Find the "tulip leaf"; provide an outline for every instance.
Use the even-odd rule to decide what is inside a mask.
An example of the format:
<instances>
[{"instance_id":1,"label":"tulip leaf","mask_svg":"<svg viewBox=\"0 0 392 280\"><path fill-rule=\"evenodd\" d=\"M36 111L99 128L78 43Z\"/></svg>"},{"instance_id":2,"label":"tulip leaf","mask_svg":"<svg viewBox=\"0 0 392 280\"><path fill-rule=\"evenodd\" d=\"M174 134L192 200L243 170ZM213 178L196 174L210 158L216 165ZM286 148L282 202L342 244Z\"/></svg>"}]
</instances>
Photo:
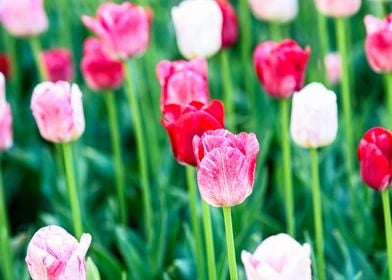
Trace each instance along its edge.
<instances>
[{"instance_id":1,"label":"tulip leaf","mask_svg":"<svg viewBox=\"0 0 392 280\"><path fill-rule=\"evenodd\" d=\"M100 276L98 269L95 264L91 257L89 257L88 256L86 265L87 273L87 280L99 280L101 279Z\"/></svg>"}]
</instances>

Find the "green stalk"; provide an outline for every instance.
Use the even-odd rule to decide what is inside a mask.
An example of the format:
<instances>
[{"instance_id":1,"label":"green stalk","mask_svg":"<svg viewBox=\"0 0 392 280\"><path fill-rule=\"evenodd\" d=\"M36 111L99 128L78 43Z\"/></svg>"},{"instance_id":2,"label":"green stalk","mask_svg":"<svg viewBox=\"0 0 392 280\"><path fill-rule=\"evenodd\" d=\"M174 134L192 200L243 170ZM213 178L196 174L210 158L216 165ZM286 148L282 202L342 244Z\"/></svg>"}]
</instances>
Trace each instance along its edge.
<instances>
[{"instance_id":1,"label":"green stalk","mask_svg":"<svg viewBox=\"0 0 392 280\"><path fill-rule=\"evenodd\" d=\"M38 77L40 81L45 81L48 79L46 71L41 58L41 54L42 50L41 45L39 38L40 37L34 36L30 38L30 43L32 50L33 54L36 64L38 72Z\"/></svg>"},{"instance_id":2,"label":"green stalk","mask_svg":"<svg viewBox=\"0 0 392 280\"><path fill-rule=\"evenodd\" d=\"M222 75L224 94L224 100L227 122L227 126L229 130L235 132L235 110L234 97L233 86L231 77L230 72L228 56L228 51L224 49L220 51L221 67Z\"/></svg>"},{"instance_id":3,"label":"green stalk","mask_svg":"<svg viewBox=\"0 0 392 280\"><path fill-rule=\"evenodd\" d=\"M319 35L319 45L321 64L321 75L323 83L328 86L329 85L329 81L328 81L326 68L325 59L328 53L329 45L329 41L327 25L327 18L323 15L321 13L317 12L318 31Z\"/></svg>"},{"instance_id":4,"label":"green stalk","mask_svg":"<svg viewBox=\"0 0 392 280\"><path fill-rule=\"evenodd\" d=\"M295 239L295 225L294 206L293 191L292 180L291 157L291 150L289 134L289 99L279 99L280 105L281 137L282 150L283 156L283 172L285 200L286 213L287 225L287 232Z\"/></svg>"},{"instance_id":5,"label":"green stalk","mask_svg":"<svg viewBox=\"0 0 392 280\"><path fill-rule=\"evenodd\" d=\"M119 205L119 211L120 223L125 227L127 223L128 219L126 203L126 197L124 176L124 172L122 156L120 134L118 121L117 110L113 91L108 91L104 93L105 99L109 120L109 125L110 131L113 156L114 161L115 181L118 199Z\"/></svg>"},{"instance_id":6,"label":"green stalk","mask_svg":"<svg viewBox=\"0 0 392 280\"><path fill-rule=\"evenodd\" d=\"M4 37L3 35L6 50L9 56L9 59L11 71L10 70L11 78L10 76L11 80L12 87L14 91L13 94L16 106L13 106L13 110L18 109L18 103L21 92L20 90L19 75L20 72L19 67L17 51L16 46L16 39L9 35L8 33L4 32Z\"/></svg>"},{"instance_id":7,"label":"green stalk","mask_svg":"<svg viewBox=\"0 0 392 280\"><path fill-rule=\"evenodd\" d=\"M229 265L230 279L233 280L237 280L238 278L236 262L235 248L234 241L232 224L231 209L230 207L223 207L224 222L225 224L226 240L227 248Z\"/></svg>"},{"instance_id":8,"label":"green stalk","mask_svg":"<svg viewBox=\"0 0 392 280\"><path fill-rule=\"evenodd\" d=\"M282 28L280 24L275 22L270 22L269 26L270 28L270 35L272 40L276 42L280 42L278 41L282 40L282 32L281 28Z\"/></svg>"},{"instance_id":9,"label":"green stalk","mask_svg":"<svg viewBox=\"0 0 392 280\"><path fill-rule=\"evenodd\" d=\"M382 198L383 207L385 226L386 236L387 246L388 262L389 276L389 280L392 280L392 270L391 272L392 266L392 225L391 221L390 202L388 190L389 189L387 189L381 192Z\"/></svg>"},{"instance_id":10,"label":"green stalk","mask_svg":"<svg viewBox=\"0 0 392 280\"><path fill-rule=\"evenodd\" d=\"M388 115L389 119L388 120L389 127L392 128L392 73L388 73L384 75L387 91L387 97Z\"/></svg>"},{"instance_id":11,"label":"green stalk","mask_svg":"<svg viewBox=\"0 0 392 280\"><path fill-rule=\"evenodd\" d=\"M203 199L202 202L202 209L204 228L204 235L206 242L207 261L208 275L208 279L211 280L217 280L216 271L215 257L214 242L213 233L211 219L211 215L209 206Z\"/></svg>"},{"instance_id":12,"label":"green stalk","mask_svg":"<svg viewBox=\"0 0 392 280\"><path fill-rule=\"evenodd\" d=\"M318 154L317 149L310 149L311 157L311 162L312 180L313 190L312 188L313 205L314 219L316 239L317 252L316 259L317 263L318 279L321 280L325 280L326 278L325 274L324 255L324 237L323 232L322 209L322 203L320 189L320 185L318 165Z\"/></svg>"},{"instance_id":13,"label":"green stalk","mask_svg":"<svg viewBox=\"0 0 392 280\"><path fill-rule=\"evenodd\" d=\"M64 143L60 144L62 148L63 152L64 163L66 176L67 180L69 197L71 209L73 225L75 235L77 239L80 238L83 233L82 220L79 200L76 182L74 172L72 148L70 143Z\"/></svg>"}]
</instances>

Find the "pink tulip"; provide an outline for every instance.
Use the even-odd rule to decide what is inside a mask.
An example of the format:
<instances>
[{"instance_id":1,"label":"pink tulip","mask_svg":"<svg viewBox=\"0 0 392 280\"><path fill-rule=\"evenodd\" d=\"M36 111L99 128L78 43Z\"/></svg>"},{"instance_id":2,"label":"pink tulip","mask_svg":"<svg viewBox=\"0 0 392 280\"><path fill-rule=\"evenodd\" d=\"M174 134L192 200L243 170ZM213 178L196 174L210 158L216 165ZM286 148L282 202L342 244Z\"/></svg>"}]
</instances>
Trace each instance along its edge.
<instances>
[{"instance_id":1,"label":"pink tulip","mask_svg":"<svg viewBox=\"0 0 392 280\"><path fill-rule=\"evenodd\" d=\"M163 110L166 105L171 104L186 105L194 101L200 102L205 104L208 103L210 97L208 85L208 65L206 59L194 59L190 61L185 61L181 60L172 62L170 61L162 61L158 64L156 69L157 77L161 86L161 110Z\"/></svg>"},{"instance_id":2,"label":"pink tulip","mask_svg":"<svg viewBox=\"0 0 392 280\"><path fill-rule=\"evenodd\" d=\"M259 144L254 133L242 133L235 135L224 129L218 129L205 132L201 137L196 135L193 139L193 146L198 168L197 178L199 189L201 196L208 204L218 207L230 207L242 203L252 192L255 177L256 159L259 149Z\"/></svg>"},{"instance_id":3,"label":"pink tulip","mask_svg":"<svg viewBox=\"0 0 392 280\"><path fill-rule=\"evenodd\" d=\"M321 13L328 16L339 17L347 17L355 14L359 9L361 5L361 0L315 0L315 3L317 8L320 12Z\"/></svg>"},{"instance_id":4,"label":"pink tulip","mask_svg":"<svg viewBox=\"0 0 392 280\"><path fill-rule=\"evenodd\" d=\"M226 48L231 46L235 44L237 42L238 34L238 25L237 16L235 11L233 7L228 0L216 0L222 13L223 18L222 35L222 48Z\"/></svg>"},{"instance_id":5,"label":"pink tulip","mask_svg":"<svg viewBox=\"0 0 392 280\"><path fill-rule=\"evenodd\" d=\"M5 96L5 79L4 75L0 72L0 151L6 150L11 147L13 142L12 123L12 118L11 109L9 103L6 101Z\"/></svg>"},{"instance_id":6,"label":"pink tulip","mask_svg":"<svg viewBox=\"0 0 392 280\"><path fill-rule=\"evenodd\" d=\"M392 71L392 14L390 14L383 20L382 20L370 15L368 15L364 18L364 22L366 27L367 35L365 43L365 48L367 59L370 65L374 71L383 73Z\"/></svg>"},{"instance_id":7,"label":"pink tulip","mask_svg":"<svg viewBox=\"0 0 392 280\"><path fill-rule=\"evenodd\" d=\"M35 233L30 242L27 249L27 255L25 259L30 275L33 280L86 280L86 268L85 257L91 242L91 234L83 234L79 243L75 238L62 228L58 226L52 225L41 228Z\"/></svg>"},{"instance_id":8,"label":"pink tulip","mask_svg":"<svg viewBox=\"0 0 392 280\"><path fill-rule=\"evenodd\" d=\"M294 20L298 13L298 0L248 0L249 2L252 13L258 18L265 21L278 22L282 23L287 22Z\"/></svg>"},{"instance_id":9,"label":"pink tulip","mask_svg":"<svg viewBox=\"0 0 392 280\"><path fill-rule=\"evenodd\" d=\"M47 30L48 26L48 19L44 9L44 5L43 0L2 0L0 3L0 13L1 21L6 30L13 35L22 37L29 36L37 35Z\"/></svg>"},{"instance_id":10,"label":"pink tulip","mask_svg":"<svg viewBox=\"0 0 392 280\"><path fill-rule=\"evenodd\" d=\"M94 90L98 90L113 89L119 87L122 83L124 79L124 68L122 63L116 60L110 58L104 54L100 41L94 38L89 38L84 42L83 55L81 66L81 70L84 78L88 86Z\"/></svg>"},{"instance_id":11,"label":"pink tulip","mask_svg":"<svg viewBox=\"0 0 392 280\"><path fill-rule=\"evenodd\" d=\"M309 244L302 245L288 235L286 234L277 234L266 239L257 247L256 251L252 254L246 251L242 251L241 258L244 265L247 278L247 280L301 280L311 280L311 249Z\"/></svg>"},{"instance_id":12,"label":"pink tulip","mask_svg":"<svg viewBox=\"0 0 392 280\"><path fill-rule=\"evenodd\" d=\"M59 143L66 143L78 139L83 133L85 129L85 121L83 111L82 98L82 94L78 86L64 81L60 81L55 83L49 82L42 82L36 86L32 94L31 107L32 112L42 137L48 141Z\"/></svg>"},{"instance_id":13,"label":"pink tulip","mask_svg":"<svg viewBox=\"0 0 392 280\"><path fill-rule=\"evenodd\" d=\"M324 61L326 69L327 77L329 83L333 85L338 83L340 81L341 77L341 59L339 54L337 53L330 53L325 57Z\"/></svg>"},{"instance_id":14,"label":"pink tulip","mask_svg":"<svg viewBox=\"0 0 392 280\"><path fill-rule=\"evenodd\" d=\"M148 46L150 34L150 28L152 15L150 10L149 10L128 2L125 2L121 4L109 3L105 3L100 6L97 11L97 19L87 16L83 16L82 20L85 26L96 34L103 44L104 50L110 57L115 58L124 59L140 55L145 52Z\"/></svg>"},{"instance_id":15,"label":"pink tulip","mask_svg":"<svg viewBox=\"0 0 392 280\"><path fill-rule=\"evenodd\" d=\"M43 63L45 69L49 80L53 82L62 81L71 81L73 77L73 67L72 56L69 50L65 48L55 48L57 49L52 49L44 51L41 55L42 55Z\"/></svg>"}]
</instances>

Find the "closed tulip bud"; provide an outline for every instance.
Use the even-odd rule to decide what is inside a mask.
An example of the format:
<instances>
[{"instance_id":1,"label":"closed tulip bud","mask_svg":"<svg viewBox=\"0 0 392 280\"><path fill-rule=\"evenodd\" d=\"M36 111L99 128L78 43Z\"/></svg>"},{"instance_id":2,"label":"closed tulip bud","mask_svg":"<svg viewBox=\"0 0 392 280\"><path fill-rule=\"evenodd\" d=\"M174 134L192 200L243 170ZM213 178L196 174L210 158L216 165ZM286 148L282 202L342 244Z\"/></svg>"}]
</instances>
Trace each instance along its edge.
<instances>
[{"instance_id":1,"label":"closed tulip bud","mask_svg":"<svg viewBox=\"0 0 392 280\"><path fill-rule=\"evenodd\" d=\"M267 94L276 98L286 98L291 96L296 91L300 90L302 87L304 82L305 72L310 52L310 47L303 49L293 40L285 40L279 43L269 41L259 44L256 48L254 54L254 63L257 74L258 77Z\"/></svg>"},{"instance_id":2,"label":"closed tulip bud","mask_svg":"<svg viewBox=\"0 0 392 280\"><path fill-rule=\"evenodd\" d=\"M1 72L0 75L0 151L6 150L11 147L13 143L12 122L12 118L11 109L9 103L6 101L5 96L5 80L4 76Z\"/></svg>"},{"instance_id":3,"label":"closed tulip bud","mask_svg":"<svg viewBox=\"0 0 392 280\"><path fill-rule=\"evenodd\" d=\"M381 191L385 190L391 183L392 179L392 135L390 131L380 127L376 127L367 131L360 141L358 148L358 157L360 165L360 169L362 180L369 186L374 189Z\"/></svg>"},{"instance_id":4,"label":"closed tulip bud","mask_svg":"<svg viewBox=\"0 0 392 280\"><path fill-rule=\"evenodd\" d=\"M78 139L83 133L85 129L85 121L83 111L82 94L78 86L64 81L60 81L55 83L49 82L42 82L35 87L32 95L31 104L31 108L41 136L48 141L56 143L66 143Z\"/></svg>"},{"instance_id":5,"label":"closed tulip bud","mask_svg":"<svg viewBox=\"0 0 392 280\"><path fill-rule=\"evenodd\" d=\"M298 92L293 95L292 103L291 124L291 134L292 138L297 145L304 148L317 148L331 144L335 140L338 128L337 104L335 93L326 89L321 83L311 83Z\"/></svg>"},{"instance_id":6,"label":"closed tulip bud","mask_svg":"<svg viewBox=\"0 0 392 280\"><path fill-rule=\"evenodd\" d=\"M346 17L351 16L358 12L359 9L361 5L361 0L315 0L315 2L316 6L320 13L321 13L328 16L337 17Z\"/></svg>"},{"instance_id":7,"label":"closed tulip bud","mask_svg":"<svg viewBox=\"0 0 392 280\"><path fill-rule=\"evenodd\" d=\"M4 76L7 80L8 77L10 77L11 68L9 58L7 54L1 53L0 54L0 71Z\"/></svg>"},{"instance_id":8,"label":"closed tulip bud","mask_svg":"<svg viewBox=\"0 0 392 280\"><path fill-rule=\"evenodd\" d=\"M161 86L161 109L162 111L167 104L176 104L185 106L193 101L204 103L208 103L210 97L208 85L208 65L206 60L202 59L196 59L189 61L183 61L183 60L171 62L172 61L162 61L158 64L156 69L157 77Z\"/></svg>"},{"instance_id":9,"label":"closed tulip bud","mask_svg":"<svg viewBox=\"0 0 392 280\"><path fill-rule=\"evenodd\" d=\"M73 78L73 67L72 56L69 50L65 48L57 48L55 49L47 50L42 53L43 66L47 74L48 79L53 82L62 81L71 81Z\"/></svg>"},{"instance_id":10,"label":"closed tulip bud","mask_svg":"<svg viewBox=\"0 0 392 280\"><path fill-rule=\"evenodd\" d=\"M119 61L111 59L104 53L102 49L102 45L100 41L94 38L89 38L84 42L83 55L81 65L81 70L84 78L87 84L90 88L94 90L98 90L113 89L119 87L123 83L124 77L124 68L123 64Z\"/></svg>"},{"instance_id":11,"label":"closed tulip bud","mask_svg":"<svg viewBox=\"0 0 392 280\"><path fill-rule=\"evenodd\" d=\"M267 238L257 247L256 251L252 254L246 251L242 251L241 258L245 269L247 280L258 280L262 279L267 280L279 279L284 280L311 280L311 249L308 243L302 245L288 235L286 234L278 234Z\"/></svg>"},{"instance_id":12,"label":"closed tulip bud","mask_svg":"<svg viewBox=\"0 0 392 280\"><path fill-rule=\"evenodd\" d=\"M197 58L195 57L206 58L212 56L218 52L222 45L222 33L223 17L220 8L216 1L212 0L185 0L180 3L179 6L172 8L172 18L176 35L178 48L183 56L188 59Z\"/></svg>"},{"instance_id":13,"label":"closed tulip bud","mask_svg":"<svg viewBox=\"0 0 392 280\"><path fill-rule=\"evenodd\" d=\"M365 49L366 55L368 62L374 71L379 72L392 72L392 30L391 26L392 22L392 14L391 14L384 19L386 20L382 20L368 14L364 19L367 34L365 42Z\"/></svg>"},{"instance_id":14,"label":"closed tulip bud","mask_svg":"<svg viewBox=\"0 0 392 280\"><path fill-rule=\"evenodd\" d=\"M324 60L328 82L333 85L337 84L341 79L341 58L339 54L337 53L328 53Z\"/></svg>"},{"instance_id":15,"label":"closed tulip bud","mask_svg":"<svg viewBox=\"0 0 392 280\"><path fill-rule=\"evenodd\" d=\"M33 280L60 280L86 280L86 266L85 257L91 242L91 235L86 233L81 236L80 243L75 238L62 228L58 226L52 225L41 228L35 233L30 242L27 249L27 255L25 260L27 264L30 275Z\"/></svg>"},{"instance_id":16,"label":"closed tulip bud","mask_svg":"<svg viewBox=\"0 0 392 280\"><path fill-rule=\"evenodd\" d=\"M222 13L223 18L222 33L221 32L222 38L222 48L227 48L232 46L237 42L238 34L238 25L237 16L235 11L233 7L230 3L229 0L216 0Z\"/></svg>"},{"instance_id":17,"label":"closed tulip bud","mask_svg":"<svg viewBox=\"0 0 392 280\"><path fill-rule=\"evenodd\" d=\"M218 129L205 132L201 137L196 135L193 139L193 147L198 166L197 179L199 190L202 198L209 204L216 207L230 207L242 203L252 192L255 177L256 159L259 149L259 144L254 133L242 133L235 135L224 129Z\"/></svg>"},{"instance_id":18,"label":"closed tulip bud","mask_svg":"<svg viewBox=\"0 0 392 280\"><path fill-rule=\"evenodd\" d=\"M151 11L142 7L128 2L121 3L123 4L109 3L105 3L100 6L97 11L97 19L87 16L83 16L82 20L85 26L97 35L102 42L104 50L111 58L124 59L138 56L144 53L148 46L150 35L151 18L152 16Z\"/></svg>"},{"instance_id":19,"label":"closed tulip bud","mask_svg":"<svg viewBox=\"0 0 392 280\"><path fill-rule=\"evenodd\" d=\"M5 29L10 33L15 36L20 37L24 37L37 35L46 31L48 27L48 19L44 9L44 5L43 0L2 0L0 3L0 9L1 21Z\"/></svg>"},{"instance_id":20,"label":"closed tulip bud","mask_svg":"<svg viewBox=\"0 0 392 280\"><path fill-rule=\"evenodd\" d=\"M249 0L250 6L253 13L256 17L260 19L265 21L280 22L282 23L291 21L297 16L298 12L298 0Z\"/></svg>"}]
</instances>

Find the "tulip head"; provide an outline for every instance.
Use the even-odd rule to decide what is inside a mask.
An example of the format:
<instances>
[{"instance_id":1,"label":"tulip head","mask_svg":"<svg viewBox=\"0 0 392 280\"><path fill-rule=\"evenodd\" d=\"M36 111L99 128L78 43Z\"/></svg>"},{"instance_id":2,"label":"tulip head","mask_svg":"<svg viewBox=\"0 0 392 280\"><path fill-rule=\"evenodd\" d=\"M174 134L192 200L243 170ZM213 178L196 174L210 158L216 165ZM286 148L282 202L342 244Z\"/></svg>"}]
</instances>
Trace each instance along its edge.
<instances>
[{"instance_id":1,"label":"tulip head","mask_svg":"<svg viewBox=\"0 0 392 280\"><path fill-rule=\"evenodd\" d=\"M255 16L261 20L274 22L278 22L282 23L291 21L297 16L298 12L298 0L249 0L251 10Z\"/></svg>"},{"instance_id":2,"label":"tulip head","mask_svg":"<svg viewBox=\"0 0 392 280\"><path fill-rule=\"evenodd\" d=\"M328 54L327 54L324 60L328 82L332 85L334 85L338 83L341 79L341 59L340 54L336 53L330 53Z\"/></svg>"},{"instance_id":3,"label":"tulip head","mask_svg":"<svg viewBox=\"0 0 392 280\"><path fill-rule=\"evenodd\" d=\"M71 81L73 78L73 65L71 52L65 48L58 48L54 49L48 50L42 52L41 56L45 70L47 74L48 79L53 82L62 81Z\"/></svg>"},{"instance_id":4,"label":"tulip head","mask_svg":"<svg viewBox=\"0 0 392 280\"><path fill-rule=\"evenodd\" d=\"M4 75L0 72L0 151L3 151L8 149L12 146L13 142L12 119L11 109L9 104L6 100L5 95L5 79Z\"/></svg>"},{"instance_id":5,"label":"tulip head","mask_svg":"<svg viewBox=\"0 0 392 280\"><path fill-rule=\"evenodd\" d=\"M221 31L222 37L222 48L227 48L233 46L237 42L238 36L238 22L236 13L233 7L229 1L230 0L216 0L217 4L218 4L222 14L223 19L222 32Z\"/></svg>"},{"instance_id":6,"label":"tulip head","mask_svg":"<svg viewBox=\"0 0 392 280\"><path fill-rule=\"evenodd\" d=\"M321 13L327 16L338 17L348 17L353 15L358 12L359 9L361 5L361 0L315 0L316 7L319 11Z\"/></svg>"}]
</instances>

